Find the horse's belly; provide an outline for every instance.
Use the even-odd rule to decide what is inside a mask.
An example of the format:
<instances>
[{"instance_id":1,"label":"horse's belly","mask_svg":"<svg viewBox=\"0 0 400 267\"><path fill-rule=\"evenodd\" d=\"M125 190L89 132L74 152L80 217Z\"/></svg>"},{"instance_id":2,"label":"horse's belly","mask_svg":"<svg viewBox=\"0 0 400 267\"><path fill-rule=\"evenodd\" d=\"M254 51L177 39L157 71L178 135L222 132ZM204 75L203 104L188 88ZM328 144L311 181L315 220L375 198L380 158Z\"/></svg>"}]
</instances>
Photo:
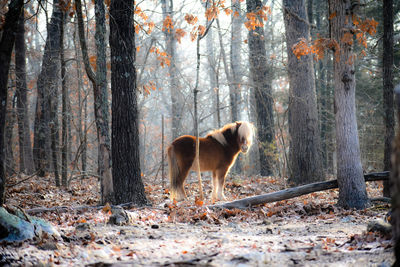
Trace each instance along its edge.
<instances>
[{"instance_id":1,"label":"horse's belly","mask_svg":"<svg viewBox=\"0 0 400 267\"><path fill-rule=\"evenodd\" d=\"M201 160L200 163L200 171L203 172L209 171L213 171L217 169L217 162L214 161L214 162L206 160ZM191 170L196 171L197 171L197 161L195 160L192 165Z\"/></svg>"}]
</instances>

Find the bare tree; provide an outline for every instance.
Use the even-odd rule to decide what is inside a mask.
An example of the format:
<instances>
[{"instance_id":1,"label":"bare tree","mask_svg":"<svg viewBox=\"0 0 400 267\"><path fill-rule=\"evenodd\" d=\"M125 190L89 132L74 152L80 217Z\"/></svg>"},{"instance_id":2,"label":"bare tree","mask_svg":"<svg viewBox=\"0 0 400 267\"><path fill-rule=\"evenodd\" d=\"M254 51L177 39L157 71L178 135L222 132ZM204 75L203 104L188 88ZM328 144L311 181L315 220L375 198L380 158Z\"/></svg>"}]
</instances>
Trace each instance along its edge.
<instances>
[{"instance_id":1,"label":"bare tree","mask_svg":"<svg viewBox=\"0 0 400 267\"><path fill-rule=\"evenodd\" d=\"M172 140L176 138L181 134L183 105L183 100L181 96L181 86L179 82L178 72L177 65L177 54L176 49L177 41L175 36L175 32L174 28L164 28L164 32L166 41L166 48L167 52L170 57L170 64L168 68L169 74L169 83L171 99ZM164 21L169 20L173 23L173 17L174 13L173 8L173 0L165 0L161 0L162 6L163 17Z\"/></svg>"},{"instance_id":2,"label":"bare tree","mask_svg":"<svg viewBox=\"0 0 400 267\"><path fill-rule=\"evenodd\" d=\"M133 17L134 2L129 0L112 0L110 7L110 35L109 39L111 51L111 78L112 102L112 154L113 166L112 170L113 178L115 202L120 203L132 202L138 205L143 205L147 204L143 183L141 179L141 174L139 152L139 133L137 96L135 58L136 57L135 44L135 37Z\"/></svg>"},{"instance_id":3,"label":"bare tree","mask_svg":"<svg viewBox=\"0 0 400 267\"><path fill-rule=\"evenodd\" d=\"M273 107L272 88L271 84L272 80L271 70L269 69L266 56L267 56L264 38L264 31L263 27L256 27L255 30L250 30L248 39L250 70L254 95L256 103L257 132L259 144L260 170L260 174L264 176L271 175L273 170L274 150L272 149L274 140L274 128ZM262 9L262 4L260 0L247 0L247 13L256 13Z\"/></svg>"},{"instance_id":4,"label":"bare tree","mask_svg":"<svg viewBox=\"0 0 400 267\"><path fill-rule=\"evenodd\" d=\"M393 53L393 34L394 30L393 19L393 0L383 0L383 18L384 22L383 45L382 66L383 70L383 96L385 117L384 115L385 123L385 136L384 159L384 170L391 170L391 150L394 137L394 128L395 124L394 117L394 100L393 69L394 60ZM390 197L390 186L388 181L384 181L384 186L383 195L386 197Z\"/></svg>"},{"instance_id":5,"label":"bare tree","mask_svg":"<svg viewBox=\"0 0 400 267\"><path fill-rule=\"evenodd\" d=\"M296 184L303 184L318 181L324 179L320 149L320 137L316 99L314 71L311 55L307 55L298 59L292 51L292 46L298 42L302 38L308 40L310 35L306 11L305 0L297 1L283 0L286 37L286 42L288 58L288 64L287 68L290 84L289 107L289 122L290 144L289 163L290 177L290 181Z\"/></svg>"},{"instance_id":6,"label":"bare tree","mask_svg":"<svg viewBox=\"0 0 400 267\"><path fill-rule=\"evenodd\" d=\"M16 28L18 24L18 20L21 12L23 8L24 1L20 0L12 0L8 6L8 11L5 16L5 20L2 28L2 32L0 42L0 104L1 102L0 109L1 107L0 114L0 205L4 204L4 192L6 176L5 175L4 164L5 160L4 138L6 107L8 90L7 89L7 84L10 65L12 51L14 46Z\"/></svg>"},{"instance_id":7,"label":"bare tree","mask_svg":"<svg viewBox=\"0 0 400 267\"><path fill-rule=\"evenodd\" d=\"M353 48L351 43L342 41L344 33L353 29L353 21L347 18L353 14L355 6L351 0L329 0L329 12L334 17L330 20L331 38L339 44L337 48L339 50L334 61L335 106L336 135L337 155L337 178L339 186L339 195L338 204L346 208L355 208L360 209L365 208L368 204L368 200L361 162L359 141L357 129L356 111L355 104L355 73L351 58L353 55Z\"/></svg>"},{"instance_id":8,"label":"bare tree","mask_svg":"<svg viewBox=\"0 0 400 267\"><path fill-rule=\"evenodd\" d=\"M51 147L51 140L48 138L53 134L54 139L54 121L51 122L52 117L51 110L54 109L54 102L51 98L56 95L58 91L59 75L60 31L60 21L63 15L58 0L53 0L53 11L50 22L47 26L47 35L42 64L42 68L38 78L37 85L38 96L37 97L34 139L34 157L36 170L38 170L38 175L44 176L45 172L49 170L52 157L53 155ZM58 186L60 181L55 180ZM51 133L50 128L53 128L53 132Z\"/></svg>"},{"instance_id":9,"label":"bare tree","mask_svg":"<svg viewBox=\"0 0 400 267\"><path fill-rule=\"evenodd\" d=\"M62 186L67 187L68 181L68 138L69 137L68 132L69 122L68 101L69 103L68 91L66 83L66 65L64 51L64 36L65 16L63 16L60 25L61 32L60 37L60 48L61 76L62 101L62 129L61 152L61 182Z\"/></svg>"},{"instance_id":10,"label":"bare tree","mask_svg":"<svg viewBox=\"0 0 400 267\"><path fill-rule=\"evenodd\" d=\"M393 212L391 221L392 225L393 236L395 243L394 254L395 252L396 261L393 266L400 266L400 131L397 131L397 134L394 140L394 144L392 152L392 160L390 181L392 186L390 192L391 190L392 202L392 210ZM400 84L396 86L395 92L396 94L397 116L397 119L400 124Z\"/></svg>"},{"instance_id":11,"label":"bare tree","mask_svg":"<svg viewBox=\"0 0 400 267\"><path fill-rule=\"evenodd\" d=\"M97 55L96 62L96 73L94 73L90 65L86 41L84 33L81 0L76 0L75 3L78 19L79 36L82 54L86 72L93 86L93 90L95 102L94 106L98 141L99 145L98 150L98 171L101 182L101 203L113 202L113 182L111 166L111 153L109 127L109 112L107 87L106 72L107 71L106 64L105 25L105 9L103 1L96 1L95 5L96 27L96 31L95 35Z\"/></svg>"},{"instance_id":12,"label":"bare tree","mask_svg":"<svg viewBox=\"0 0 400 267\"><path fill-rule=\"evenodd\" d=\"M24 12L21 12L18 24L18 28L16 33L15 46L15 62L16 84L17 109L18 129L19 142L20 164L20 171L27 174L32 174L34 171L32 148L30 136L30 132L28 112L27 92L26 69L26 56L25 33L25 19Z\"/></svg>"},{"instance_id":13,"label":"bare tree","mask_svg":"<svg viewBox=\"0 0 400 267\"><path fill-rule=\"evenodd\" d=\"M213 36L213 32L212 28L210 28L206 37L206 46L207 50L208 68L210 90L212 97L212 101L214 110L213 114L214 128L221 128L220 108L219 91L219 76L218 78L219 73L218 66L214 50ZM209 6L210 0L205 7Z\"/></svg>"},{"instance_id":14,"label":"bare tree","mask_svg":"<svg viewBox=\"0 0 400 267\"><path fill-rule=\"evenodd\" d=\"M241 34L242 24L241 13L241 1L237 0L231 0L232 11L231 18L232 22L231 31L231 41L230 58L231 76L231 80L228 80L228 83L232 83L232 86L229 87L230 91L231 121L233 122L238 121L240 116L239 112L241 79L242 75L241 66L241 45L242 41Z\"/></svg>"}]
</instances>

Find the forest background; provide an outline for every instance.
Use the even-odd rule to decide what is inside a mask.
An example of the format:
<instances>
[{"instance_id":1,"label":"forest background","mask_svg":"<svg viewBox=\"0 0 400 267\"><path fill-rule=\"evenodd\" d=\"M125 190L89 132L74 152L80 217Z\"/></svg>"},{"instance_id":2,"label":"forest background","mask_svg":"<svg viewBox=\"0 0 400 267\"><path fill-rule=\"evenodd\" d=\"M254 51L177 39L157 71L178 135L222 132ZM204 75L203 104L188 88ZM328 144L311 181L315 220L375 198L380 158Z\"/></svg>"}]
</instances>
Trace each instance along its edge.
<instances>
[{"instance_id":1,"label":"forest background","mask_svg":"<svg viewBox=\"0 0 400 267\"><path fill-rule=\"evenodd\" d=\"M298 38L292 47L287 46L290 24L285 24L284 15L291 14L289 2L271 1L235 1L229 2L175 1L143 1L135 3L135 57L138 119L140 171L141 179L165 179L163 152L166 145L179 135L194 134L193 92L198 90L198 124L200 136L227 123L238 120L249 120L258 128L256 141L248 156L240 157L232 172L250 176L260 174L287 178L296 173L296 166L291 163L296 155L294 137L289 128L302 127L290 121L289 105L294 102L289 85L290 68L287 54L295 51L298 58L310 53L319 59L313 61L312 77L305 75L301 78L315 96L316 122L320 146L314 154L321 167L318 179L323 180L325 175L336 177L336 159L333 66L336 55L319 50L314 46L308 53L306 45L330 35L329 21L333 19L327 2L311 0L303 3L306 13L302 22L309 27L310 40ZM17 40L10 67L5 134L5 168L7 176L21 173L45 175L54 172L55 183L67 186L72 179L90 176L107 177L110 163L111 95L111 81L110 46L105 43L104 56L99 57L96 41L96 21L95 2L30 1L25 4L24 17L20 18L20 31L25 30L22 41L25 45L26 71L21 75L18 60ZM386 132L382 59L383 49L383 30L382 1L365 2L360 2L357 11L359 22L373 21L374 33L364 30L363 40L354 36L354 64L356 79L356 111L363 172L385 170L385 136ZM259 78L266 82L264 93L260 94L254 76L254 66L249 48L257 35L265 47L264 69ZM399 3L393 5L394 23L394 84L398 84L399 46ZM109 39L109 2L105 2L103 32L105 40ZM61 44L62 49L57 51L45 48L46 43ZM3 1L1 7L3 22L7 9L7 1ZM198 54L200 59L200 80L196 81ZM26 74L25 98L21 93L21 84ZM251 13L252 2L260 5ZM92 74L104 67L105 74ZM269 118L263 125L260 118ZM292 180L295 184L307 182Z\"/></svg>"},{"instance_id":2,"label":"forest background","mask_svg":"<svg viewBox=\"0 0 400 267\"><path fill-rule=\"evenodd\" d=\"M279 266L282 262L333 261L381 263L392 261L390 229L383 234L370 229L360 234L370 220L384 218L389 205L371 205L381 193L389 197L389 183L365 183L363 174L375 171L392 170L393 191L400 191L400 138L392 151L395 129L394 88L399 82L399 3L392 1L259 1L127 1L32 1L0 1L0 149L0 179L1 211L13 211L12 205L27 209L21 219L29 218L26 214L39 214L56 225L62 235L57 238L42 234L27 242L5 243L3 258L6 262L44 261L65 264L91 262L106 258L138 260L145 265L179 260L237 262L268 262L268 257ZM328 179L335 180L323 183L340 189L310 194L299 198L254 206L242 199L242 209L223 209L233 203L213 203L196 198L198 191L190 177L187 185L190 201L177 202L169 200L164 148L176 137L183 134L204 134L236 120L250 120L256 127L255 142L249 154L240 157L231 171L226 186L228 201L269 192L279 193L302 189L289 187ZM116 215L119 211L130 227L108 225ZM209 176L204 176L206 199L211 191ZM128 205L134 212L113 206L112 210L107 203ZM400 218L394 227L395 240L399 240ZM400 217L398 206L394 201L394 217ZM79 206L100 203L105 206ZM356 249L364 253L346 253ZM194 232L199 236L184 237ZM137 207L149 203L154 206Z\"/></svg>"}]
</instances>

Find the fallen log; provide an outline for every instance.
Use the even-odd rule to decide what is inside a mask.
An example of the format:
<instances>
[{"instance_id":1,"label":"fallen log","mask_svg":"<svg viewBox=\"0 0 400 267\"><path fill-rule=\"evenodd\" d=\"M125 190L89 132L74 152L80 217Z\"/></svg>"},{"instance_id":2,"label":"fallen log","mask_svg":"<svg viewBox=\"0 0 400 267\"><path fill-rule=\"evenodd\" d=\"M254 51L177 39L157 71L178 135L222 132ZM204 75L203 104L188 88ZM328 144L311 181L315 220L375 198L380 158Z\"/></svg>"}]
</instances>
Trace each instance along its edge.
<instances>
[{"instance_id":1,"label":"fallen log","mask_svg":"<svg viewBox=\"0 0 400 267\"><path fill-rule=\"evenodd\" d=\"M98 210L104 209L105 205L97 205L95 206L77 206L73 207L67 206L57 206L49 208L40 207L38 208L27 209L24 211L28 214L32 215L47 212L57 212L62 213L60 212L77 211ZM134 202L128 202L130 203L126 203L117 205L110 205L111 208L116 207L132 208L141 209L147 208L152 209L154 209L165 210L157 207L145 206L138 206L133 203Z\"/></svg>"},{"instance_id":2,"label":"fallen log","mask_svg":"<svg viewBox=\"0 0 400 267\"><path fill-rule=\"evenodd\" d=\"M243 209L262 204L285 200L296 197L308 194L315 192L338 188L338 184L337 180L329 180L331 181L319 182L286 189L280 191L259 195L221 204L219 204L208 206L210 208L216 208L235 209L233 208ZM386 180L390 179L389 178L389 172L388 171L384 172L370 173L363 176L366 182Z\"/></svg>"}]
</instances>

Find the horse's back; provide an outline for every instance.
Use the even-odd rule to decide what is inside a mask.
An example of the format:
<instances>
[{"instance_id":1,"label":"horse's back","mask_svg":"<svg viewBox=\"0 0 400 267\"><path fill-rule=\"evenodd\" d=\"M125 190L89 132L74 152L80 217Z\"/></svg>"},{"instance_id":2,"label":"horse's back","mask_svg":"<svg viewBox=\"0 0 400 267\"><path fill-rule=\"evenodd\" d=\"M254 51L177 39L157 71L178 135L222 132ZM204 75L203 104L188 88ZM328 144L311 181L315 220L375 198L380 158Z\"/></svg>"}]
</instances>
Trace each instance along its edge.
<instances>
[{"instance_id":1,"label":"horse's back","mask_svg":"<svg viewBox=\"0 0 400 267\"><path fill-rule=\"evenodd\" d=\"M201 171L213 171L221 166L221 162L225 162L225 154L223 146L219 142L212 138L208 137L204 138L200 137L200 161ZM176 156L179 160L181 167L189 167L195 168L194 161L195 157L195 153L196 137L189 135L185 135L179 137L174 140L169 148L169 150L173 149Z\"/></svg>"}]
</instances>

